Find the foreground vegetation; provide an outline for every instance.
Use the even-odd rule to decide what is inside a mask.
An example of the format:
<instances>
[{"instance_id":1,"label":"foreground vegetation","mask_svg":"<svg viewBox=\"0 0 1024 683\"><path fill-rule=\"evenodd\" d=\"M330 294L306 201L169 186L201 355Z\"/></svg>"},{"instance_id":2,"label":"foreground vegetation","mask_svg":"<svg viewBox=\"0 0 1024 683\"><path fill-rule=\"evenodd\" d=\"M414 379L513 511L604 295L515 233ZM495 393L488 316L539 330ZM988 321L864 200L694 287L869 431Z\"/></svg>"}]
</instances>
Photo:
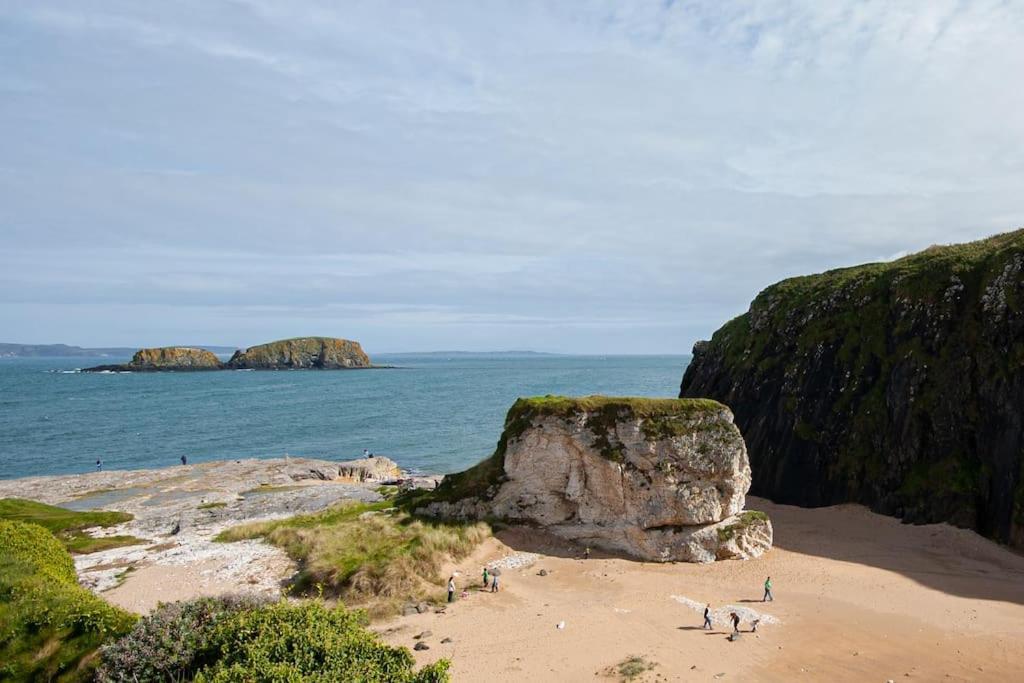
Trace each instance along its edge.
<instances>
[{"instance_id":1,"label":"foreground vegetation","mask_svg":"<svg viewBox=\"0 0 1024 683\"><path fill-rule=\"evenodd\" d=\"M123 546L147 543L145 539L127 535L110 536L97 538L84 533L84 529L96 527L110 527L132 520L133 516L127 513L112 511L76 511L23 499L9 498L0 500L0 519L32 523L43 527L55 535L71 553L86 554Z\"/></svg>"},{"instance_id":2,"label":"foreground vegetation","mask_svg":"<svg viewBox=\"0 0 1024 683\"><path fill-rule=\"evenodd\" d=\"M347 681L411 683L439 683L448 680L448 662L444 659L417 672L413 670L414 660L407 649L388 646L366 628L366 614L341 608L331 609L316 601L270 603L253 598L226 596L160 606L154 613L140 620L130 633L102 650L103 663L96 678L101 683L183 681L218 683L253 681Z\"/></svg>"},{"instance_id":3,"label":"foreground vegetation","mask_svg":"<svg viewBox=\"0 0 1024 683\"><path fill-rule=\"evenodd\" d=\"M39 525L0 519L0 680L87 680L95 663L95 651L104 642L128 631L134 622L134 616L115 608L78 585L72 558L55 536Z\"/></svg>"},{"instance_id":4,"label":"foreground vegetation","mask_svg":"<svg viewBox=\"0 0 1024 683\"><path fill-rule=\"evenodd\" d=\"M0 519L0 681L85 681L94 679L105 683L125 681L194 681L223 683L265 680L304 682L355 680L368 682L439 683L448 680L448 662L443 660L415 672L413 656L407 649L388 646L365 628L367 617L365 612L326 607L322 602L276 603L253 597L208 598L160 606L154 613L141 619L115 608L78 585L71 556L54 535L39 525Z\"/></svg>"},{"instance_id":5,"label":"foreground vegetation","mask_svg":"<svg viewBox=\"0 0 1024 683\"><path fill-rule=\"evenodd\" d=\"M405 602L436 597L443 592L441 570L445 561L462 559L490 534L489 526L482 523L465 525L434 523L414 518L388 501L370 504L347 502L316 514L301 515L282 520L244 524L221 533L216 539L225 542L262 538L281 548L300 565L300 571L291 588L298 594L322 594L339 598L347 604L363 606L374 617L393 613Z\"/></svg>"}]
</instances>

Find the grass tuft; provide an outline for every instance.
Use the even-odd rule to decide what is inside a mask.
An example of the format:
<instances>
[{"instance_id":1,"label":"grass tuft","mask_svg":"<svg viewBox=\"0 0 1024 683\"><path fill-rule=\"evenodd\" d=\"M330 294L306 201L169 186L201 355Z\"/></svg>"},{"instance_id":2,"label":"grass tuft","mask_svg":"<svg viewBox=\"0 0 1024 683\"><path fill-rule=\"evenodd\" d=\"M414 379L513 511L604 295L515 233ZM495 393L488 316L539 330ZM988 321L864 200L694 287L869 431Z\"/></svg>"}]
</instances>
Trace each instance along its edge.
<instances>
[{"instance_id":1,"label":"grass tuft","mask_svg":"<svg viewBox=\"0 0 1024 683\"><path fill-rule=\"evenodd\" d=\"M261 538L282 549L301 566L292 584L292 592L309 595L322 593L365 608L375 617L393 613L405 602L429 598L441 593L441 568L445 561L462 559L491 534L487 524L441 524L421 520L393 507L389 500L370 504L347 502L316 514L300 515L288 519L244 524L224 531L215 540L225 542Z\"/></svg>"},{"instance_id":2,"label":"grass tuft","mask_svg":"<svg viewBox=\"0 0 1024 683\"><path fill-rule=\"evenodd\" d=\"M132 520L133 516L127 513L114 511L76 511L23 499L0 499L0 519L31 523L44 527L58 538L71 553L86 554L118 547L148 543L149 541L132 536L124 535L105 537L92 537L83 531L88 528L113 526Z\"/></svg>"}]
</instances>

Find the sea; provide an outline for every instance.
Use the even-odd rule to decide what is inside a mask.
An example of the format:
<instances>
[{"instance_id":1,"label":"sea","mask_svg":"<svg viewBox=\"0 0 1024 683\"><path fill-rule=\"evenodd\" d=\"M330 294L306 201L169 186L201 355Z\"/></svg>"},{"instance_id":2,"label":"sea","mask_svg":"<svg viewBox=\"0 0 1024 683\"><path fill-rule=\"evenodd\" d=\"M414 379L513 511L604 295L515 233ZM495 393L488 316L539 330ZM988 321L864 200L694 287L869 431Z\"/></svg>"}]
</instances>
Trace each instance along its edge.
<instances>
[{"instance_id":1,"label":"sea","mask_svg":"<svg viewBox=\"0 0 1024 683\"><path fill-rule=\"evenodd\" d=\"M180 464L183 455L191 464L210 460L294 456L339 460L359 458L365 449L391 458L407 470L425 473L446 473L463 469L493 453L508 409L518 397L552 394L581 396L593 394L675 397L689 356L572 356L568 355L431 353L374 355L374 362L391 368L349 371L231 371L188 373L81 373L78 368L129 361L129 358L0 358L0 479L94 471L99 459L104 469L156 468Z\"/></svg>"}]
</instances>

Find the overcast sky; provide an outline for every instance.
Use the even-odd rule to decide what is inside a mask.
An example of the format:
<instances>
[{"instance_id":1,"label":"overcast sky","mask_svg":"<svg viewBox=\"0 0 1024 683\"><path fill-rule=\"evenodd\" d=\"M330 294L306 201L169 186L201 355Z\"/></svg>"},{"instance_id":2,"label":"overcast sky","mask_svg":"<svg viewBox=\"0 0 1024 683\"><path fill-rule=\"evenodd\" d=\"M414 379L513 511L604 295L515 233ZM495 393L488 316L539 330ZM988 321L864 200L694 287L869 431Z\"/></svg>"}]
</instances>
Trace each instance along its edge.
<instances>
[{"instance_id":1,"label":"overcast sky","mask_svg":"<svg viewBox=\"0 0 1024 683\"><path fill-rule=\"evenodd\" d=\"M970 240L1024 225L1024 2L821 2L480 2L301 2L297 0L177 0L173 2L0 0L0 341L92 345L253 344L281 337L316 334L357 338L369 351L526 349L596 353L682 353L746 307L759 290L783 277L882 259L940 243Z\"/></svg>"}]
</instances>

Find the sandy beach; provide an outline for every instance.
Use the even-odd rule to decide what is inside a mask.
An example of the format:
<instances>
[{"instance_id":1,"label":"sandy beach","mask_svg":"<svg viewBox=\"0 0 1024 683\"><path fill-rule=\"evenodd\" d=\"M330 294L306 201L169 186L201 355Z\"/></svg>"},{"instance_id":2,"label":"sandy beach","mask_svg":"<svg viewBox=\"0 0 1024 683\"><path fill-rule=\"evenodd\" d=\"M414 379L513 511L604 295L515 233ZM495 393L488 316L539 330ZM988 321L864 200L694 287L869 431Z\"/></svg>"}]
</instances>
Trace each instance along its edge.
<instances>
[{"instance_id":1,"label":"sandy beach","mask_svg":"<svg viewBox=\"0 0 1024 683\"><path fill-rule=\"evenodd\" d=\"M890 680L1018 680L1024 660L1024 558L975 534L945 525L909 526L854 505L802 510L750 497L748 507L768 511L776 528L776 547L757 560L694 564L654 564L594 554L589 561L578 559L580 549L528 529L505 530L458 567L460 589L468 586L468 595L441 613L407 616L376 626L390 643L413 647L420 632L430 649L413 653L422 664L445 656L452 660L454 681L579 681L618 677L613 669L630 656L641 656L655 665L637 680L885 681ZM531 567L502 572L502 590L496 594L479 591L482 564L525 553L538 554ZM731 628L720 618L711 632L701 630L702 614L695 606L706 602L722 616L739 607L744 617L738 642L727 640ZM762 584L771 575L776 601L762 604ZM754 616L762 618L757 633L749 633Z\"/></svg>"},{"instance_id":2,"label":"sandy beach","mask_svg":"<svg viewBox=\"0 0 1024 683\"><path fill-rule=\"evenodd\" d=\"M909 526L856 505L803 509L748 497L747 508L767 511L775 527L775 547L758 559L701 564L644 562L594 551L590 560L582 560L582 548L538 530L520 527L500 530L466 560L448 568L467 595L440 613L413 614L372 625L388 642L410 648L422 641L430 648L413 652L420 664L449 657L455 681L574 681L621 678L616 667L632 656L654 665L636 680L661 681L754 680L763 681L1018 680L1024 663L1024 557L973 532L945 525ZM103 533L131 533L151 539L156 545L120 548L75 558L80 580L112 603L144 614L160 603L232 591L276 595L296 567L280 550L256 540L225 545L211 541L217 531L247 520L273 518L326 507L336 501L377 498L370 484L294 479L328 463L294 460L225 462L163 470L15 480L0 485L0 494L79 502L99 496L104 507L131 511L136 519ZM495 594L479 588L483 565L502 566L501 591ZM742 618L740 639L731 643L728 615L735 610ZM701 629L703 604L713 606L715 629ZM776 600L761 603L765 577L771 576ZM203 509L209 501L224 502L223 507ZM761 619L756 633L750 632L753 619Z\"/></svg>"}]
</instances>

